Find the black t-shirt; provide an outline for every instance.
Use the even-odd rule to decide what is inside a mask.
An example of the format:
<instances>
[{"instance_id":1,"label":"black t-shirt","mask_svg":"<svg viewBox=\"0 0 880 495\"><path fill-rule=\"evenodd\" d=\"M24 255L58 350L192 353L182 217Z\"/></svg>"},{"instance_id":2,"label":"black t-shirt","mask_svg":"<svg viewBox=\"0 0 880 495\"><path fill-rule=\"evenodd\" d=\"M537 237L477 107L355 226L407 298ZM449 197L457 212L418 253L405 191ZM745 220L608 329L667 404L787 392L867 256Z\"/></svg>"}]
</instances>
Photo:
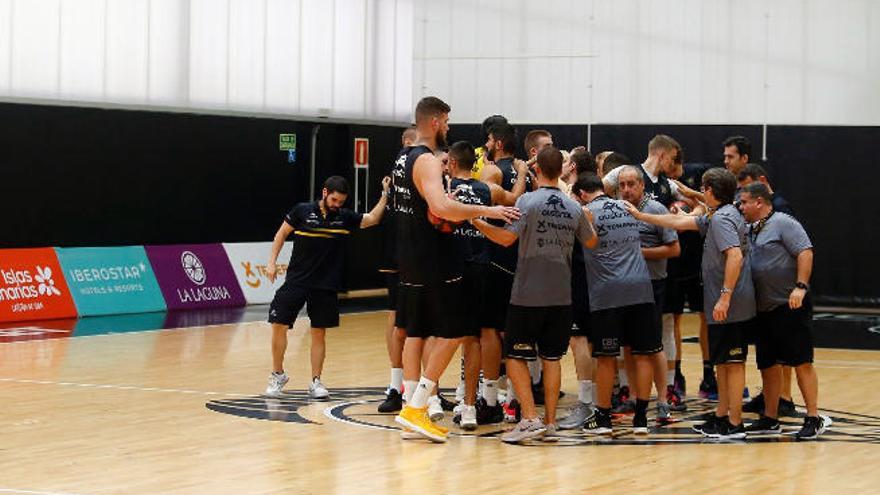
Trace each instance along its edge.
<instances>
[{"instance_id":1,"label":"black t-shirt","mask_svg":"<svg viewBox=\"0 0 880 495\"><path fill-rule=\"evenodd\" d=\"M774 211L784 213L796 218L796 216L789 202L780 195L775 192L771 196L771 201Z\"/></svg>"},{"instance_id":2,"label":"black t-shirt","mask_svg":"<svg viewBox=\"0 0 880 495\"><path fill-rule=\"evenodd\" d=\"M480 231L468 222L464 222L453 232L459 252L464 260L470 263L486 264L489 260L487 240ZM457 201L468 204L491 206L491 193L488 185L475 179L469 179L451 178L451 188Z\"/></svg>"},{"instance_id":3,"label":"black t-shirt","mask_svg":"<svg viewBox=\"0 0 880 495\"><path fill-rule=\"evenodd\" d=\"M518 261L518 241L507 247L490 242L488 244L490 264L510 274L515 274ZM507 191L512 191L518 177L517 171L514 166L514 158L503 158L497 160L495 163L499 168L502 174L502 178L501 187ZM531 177L527 174L525 179L526 183L525 191L532 191ZM490 220L489 223L498 226L504 226L506 222L499 220Z\"/></svg>"},{"instance_id":4,"label":"black t-shirt","mask_svg":"<svg viewBox=\"0 0 880 495\"><path fill-rule=\"evenodd\" d=\"M292 208L285 218L285 222L294 228L294 237L293 250L286 278L289 281L306 287L340 291L343 287L344 267L344 240L355 230L360 228L363 214L347 209L341 209L336 213L329 211L323 214L318 201L298 204Z\"/></svg>"}]
</instances>

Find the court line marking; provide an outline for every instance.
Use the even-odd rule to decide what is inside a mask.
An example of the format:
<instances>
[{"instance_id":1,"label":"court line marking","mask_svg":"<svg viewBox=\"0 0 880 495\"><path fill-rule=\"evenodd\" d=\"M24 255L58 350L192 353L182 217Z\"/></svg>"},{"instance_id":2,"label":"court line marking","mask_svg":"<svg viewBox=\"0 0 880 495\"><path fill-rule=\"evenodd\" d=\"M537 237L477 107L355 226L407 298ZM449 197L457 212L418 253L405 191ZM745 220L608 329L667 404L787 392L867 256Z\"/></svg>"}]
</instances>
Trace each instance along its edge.
<instances>
[{"instance_id":1,"label":"court line marking","mask_svg":"<svg viewBox=\"0 0 880 495\"><path fill-rule=\"evenodd\" d=\"M0 378L0 382L27 384L66 386L103 389L126 390L149 392L174 393L193 395L200 395L223 396L236 397L251 396L255 394L232 393L228 393L212 391L206 391L175 389L169 389L154 387L144 387L124 385L106 384L97 384L70 382L61 382L45 380L22 379L12 378Z\"/></svg>"},{"instance_id":2,"label":"court line marking","mask_svg":"<svg viewBox=\"0 0 880 495\"><path fill-rule=\"evenodd\" d=\"M27 495L82 495L80 494L75 494L71 492L53 492L41 491L23 490L8 488L0 488L0 493L22 494Z\"/></svg>"}]
</instances>

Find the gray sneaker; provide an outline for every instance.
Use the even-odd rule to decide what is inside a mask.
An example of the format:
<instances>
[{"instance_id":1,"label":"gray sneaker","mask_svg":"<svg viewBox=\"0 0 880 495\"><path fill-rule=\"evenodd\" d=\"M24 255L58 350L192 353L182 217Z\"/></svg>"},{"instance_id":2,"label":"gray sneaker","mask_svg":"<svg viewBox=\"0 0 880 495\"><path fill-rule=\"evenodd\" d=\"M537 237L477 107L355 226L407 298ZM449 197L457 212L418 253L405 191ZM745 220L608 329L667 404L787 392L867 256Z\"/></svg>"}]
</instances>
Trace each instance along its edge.
<instances>
[{"instance_id":1,"label":"gray sneaker","mask_svg":"<svg viewBox=\"0 0 880 495\"><path fill-rule=\"evenodd\" d=\"M568 416L558 422L558 428L561 430L566 430L582 428L585 423L593 416L595 415L595 412L591 406L579 401L570 409Z\"/></svg>"},{"instance_id":2,"label":"gray sneaker","mask_svg":"<svg viewBox=\"0 0 880 495\"><path fill-rule=\"evenodd\" d=\"M501 442L516 444L528 440L542 437L546 431L546 427L540 418L536 418L531 420L523 419L511 430L501 435Z\"/></svg>"},{"instance_id":3,"label":"gray sneaker","mask_svg":"<svg viewBox=\"0 0 880 495\"><path fill-rule=\"evenodd\" d=\"M544 442L551 443L559 442L561 436L557 433L557 424L546 424L546 430L543 437L540 439Z\"/></svg>"},{"instance_id":4,"label":"gray sneaker","mask_svg":"<svg viewBox=\"0 0 880 495\"><path fill-rule=\"evenodd\" d=\"M657 412L656 421L661 424L666 424L672 422L672 417L670 405L667 403L657 403Z\"/></svg>"},{"instance_id":5,"label":"gray sneaker","mask_svg":"<svg viewBox=\"0 0 880 495\"><path fill-rule=\"evenodd\" d=\"M277 397L281 395L283 388L290 379L286 373L277 374L273 372L270 375L265 393L265 395L272 397Z\"/></svg>"}]
</instances>

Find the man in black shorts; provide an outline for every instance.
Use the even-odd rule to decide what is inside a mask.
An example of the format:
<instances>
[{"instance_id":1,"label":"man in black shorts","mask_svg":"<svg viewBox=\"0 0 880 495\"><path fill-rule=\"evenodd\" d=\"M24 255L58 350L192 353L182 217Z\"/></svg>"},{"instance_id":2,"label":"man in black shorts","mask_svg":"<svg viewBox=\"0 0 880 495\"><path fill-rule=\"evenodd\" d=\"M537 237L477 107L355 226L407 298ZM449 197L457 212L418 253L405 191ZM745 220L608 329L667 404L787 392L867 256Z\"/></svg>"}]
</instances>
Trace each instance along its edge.
<instances>
[{"instance_id":1,"label":"man in black shorts","mask_svg":"<svg viewBox=\"0 0 880 495\"><path fill-rule=\"evenodd\" d=\"M391 200L387 201L382 223L383 255L380 265L379 270L384 275L389 296L388 301L389 313L385 336L387 349L391 367L391 377L385 400L378 405L378 412L383 413L398 412L402 407L403 370L402 357L403 346L406 335L404 331L395 326L397 291L399 282L396 253L397 246L396 239L396 225L394 221L393 195ZM418 135L414 125L404 130L401 137L401 143L403 148L411 147Z\"/></svg>"},{"instance_id":2,"label":"man in black shorts","mask_svg":"<svg viewBox=\"0 0 880 495\"><path fill-rule=\"evenodd\" d=\"M427 415L428 398L468 329L462 313L455 309L463 306L462 265L454 250L454 237L444 232L454 223L482 216L508 221L518 218L517 209L509 207L492 207L459 203L448 196L443 179L442 164L432 152L445 145L450 107L437 97L425 97L418 102L415 112L418 140L414 146L403 150L393 169L395 212L398 246L407 248L398 250L399 287L396 325L407 332L403 353L404 375L404 389L407 402L395 421L408 430L437 442L445 442L449 431L433 423ZM425 339L436 336L424 370L420 373Z\"/></svg>"},{"instance_id":3,"label":"man in black shorts","mask_svg":"<svg viewBox=\"0 0 880 495\"><path fill-rule=\"evenodd\" d=\"M702 178L703 193L710 212L701 216L679 215L653 215L640 212L634 206L628 209L638 220L678 230L698 230L705 235L702 263L702 275L704 287L704 311L707 315L710 355L717 369L719 398L715 415L701 425L696 426L695 430L709 437L732 439L743 439L746 435L742 419L742 397L745 386L745 363L748 349L746 340L755 316L755 297L751 274L746 224L738 209L733 204L737 184L732 172L718 168L707 171Z\"/></svg>"},{"instance_id":4,"label":"man in black shorts","mask_svg":"<svg viewBox=\"0 0 880 495\"><path fill-rule=\"evenodd\" d=\"M773 210L772 191L760 181L744 186L740 196L742 210L746 220L752 224L749 236L751 247L751 263L757 301L756 347L758 366L761 371L765 404L763 416L746 429L751 433L781 433L777 408L782 380L782 366L794 367L808 411L802 428L795 436L799 439L816 439L827 427L831 420L818 414L818 378L813 366L813 348L811 328L812 307L808 293L813 261L813 248L810 240L800 223L788 214Z\"/></svg>"},{"instance_id":5,"label":"man in black shorts","mask_svg":"<svg viewBox=\"0 0 880 495\"><path fill-rule=\"evenodd\" d=\"M586 173L579 177L572 190L580 203L587 205L593 216L599 241L595 248L585 250L590 307L593 355L597 360L596 382L597 388L597 410L595 427L585 431L595 434L611 434L611 396L613 383L617 368L617 358L623 345L629 347L635 359L636 376L632 377L637 398L633 420L633 429L636 434L647 434L647 407L650 394L654 354L663 350L660 336L654 329L654 297L648 268L641 250L638 221L626 211L625 201L611 199L605 194L602 180L596 174Z\"/></svg>"},{"instance_id":6,"label":"man in black shorts","mask_svg":"<svg viewBox=\"0 0 880 495\"><path fill-rule=\"evenodd\" d=\"M339 316L337 294L343 287L344 253L344 240L354 229L371 227L379 223L383 215L390 179L386 177L383 181L383 194L376 206L366 215L342 208L348 195L348 184L343 177L333 176L325 181L320 201L297 204L286 216L273 240L267 268L267 276L274 282L277 257L287 237L293 232L296 239L284 284L277 290L270 307L269 321L272 325L272 346L273 368L265 394L269 396L278 396L289 379L283 368L284 357L287 346L287 334L302 307L306 305L311 326L311 365L312 377L309 387L309 396L314 399L328 399L329 393L320 380L325 356L325 340L326 328L339 326Z\"/></svg>"},{"instance_id":7,"label":"man in black shorts","mask_svg":"<svg viewBox=\"0 0 880 495\"><path fill-rule=\"evenodd\" d=\"M537 181L540 188L521 197L516 203L523 216L505 229L477 220L472 221L491 241L508 246L519 240L518 260L506 323L505 346L508 373L521 404L522 419L514 429L502 435L502 442L515 443L549 434L555 439L556 421L555 415L561 380L561 367L559 361L566 352L571 328L571 286L558 281L571 279L571 249L576 243L594 247L597 241L588 213L556 187L562 170L562 153L548 145L537 156ZM527 363L539 358L543 364L545 412L543 422L536 411Z\"/></svg>"}]
</instances>

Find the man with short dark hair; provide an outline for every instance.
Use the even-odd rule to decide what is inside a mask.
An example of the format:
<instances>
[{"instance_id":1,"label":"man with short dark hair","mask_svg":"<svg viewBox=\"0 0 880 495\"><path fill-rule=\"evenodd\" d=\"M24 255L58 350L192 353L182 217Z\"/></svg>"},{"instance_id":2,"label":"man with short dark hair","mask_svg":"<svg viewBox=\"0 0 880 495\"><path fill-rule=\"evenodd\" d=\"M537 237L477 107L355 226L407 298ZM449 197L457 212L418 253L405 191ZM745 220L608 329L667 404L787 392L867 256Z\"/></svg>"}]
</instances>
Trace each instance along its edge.
<instances>
[{"instance_id":1,"label":"man with short dark hair","mask_svg":"<svg viewBox=\"0 0 880 495\"><path fill-rule=\"evenodd\" d=\"M312 378L309 385L309 396L314 399L328 399L329 392L320 380L326 352L325 336L327 328L339 326L339 314L337 294L343 287L344 253L344 240L353 230L370 227L379 223L383 215L390 179L383 179L383 194L374 208L365 215L343 208L348 194L348 184L343 177L333 176L325 181L320 201L296 204L288 213L274 237L267 267L267 276L273 283L276 275L276 261L286 239L292 232L296 239L284 284L277 290L270 307L269 321L272 325L272 345L273 367L265 394L269 396L279 396L289 379L283 366L287 343L287 334L302 307L306 305L311 325L311 364Z\"/></svg>"},{"instance_id":2,"label":"man with short dark hair","mask_svg":"<svg viewBox=\"0 0 880 495\"><path fill-rule=\"evenodd\" d=\"M752 163L748 163L737 176L739 188L741 188L753 182L759 182L765 185L770 192L772 205L774 211L788 214L794 217L795 215L790 203L786 200L772 188L769 179L769 175L764 167L758 164Z\"/></svg>"},{"instance_id":3,"label":"man with short dark hair","mask_svg":"<svg viewBox=\"0 0 880 495\"><path fill-rule=\"evenodd\" d=\"M744 219L733 203L736 187L736 179L730 171L717 168L708 170L702 177L703 194L710 209L709 213L700 216L678 215L654 215L642 213L634 207L628 208L631 214L642 221L679 230L698 230L705 235L702 263L702 274L704 286L704 311L707 315L710 355L717 368L719 400L715 415L693 429L706 436L718 438L741 439L747 436L742 421L742 397L745 386L745 362L748 350L746 339L755 314L754 288L751 278L750 252L747 237L747 229Z\"/></svg>"},{"instance_id":4,"label":"man with short dark hair","mask_svg":"<svg viewBox=\"0 0 880 495\"><path fill-rule=\"evenodd\" d=\"M723 143L723 153L724 167L737 177L744 167L748 164L751 157L751 145L748 139L742 136L730 136Z\"/></svg>"},{"instance_id":5,"label":"man with short dark hair","mask_svg":"<svg viewBox=\"0 0 880 495\"><path fill-rule=\"evenodd\" d=\"M570 279L572 246L577 243L593 247L597 242L588 213L571 200L556 187L562 166L562 155L555 147L547 146L537 156L537 178L540 189L522 196L516 203L523 216L506 228L500 228L479 220L472 221L491 241L509 246L519 239L519 260L510 299L505 339L505 353L507 357L507 371L522 407L522 419L514 429L503 434L502 442L516 443L549 434L555 440L556 420L556 409L561 381L561 369L559 361L566 352L571 324L571 294L569 285L558 281ZM536 411L527 362L539 359L543 363L545 412L543 423Z\"/></svg>"},{"instance_id":6,"label":"man with short dark hair","mask_svg":"<svg viewBox=\"0 0 880 495\"><path fill-rule=\"evenodd\" d=\"M812 307L808 293L813 261L812 243L800 223L791 216L773 209L771 190L762 182L754 182L745 186L741 192L741 207L746 220L752 224L749 236L751 247L751 263L757 301L756 344L758 366L761 371L765 403L763 415L746 429L749 433L779 434L782 430L778 420L777 407L782 379L781 366L794 366L807 409L803 427L795 436L799 439L816 439L827 427L831 420L818 415L818 379L813 366L813 348L811 328Z\"/></svg>"},{"instance_id":7,"label":"man with short dark hair","mask_svg":"<svg viewBox=\"0 0 880 495\"><path fill-rule=\"evenodd\" d=\"M579 203L586 205L593 215L599 242L594 248L584 250L587 272L591 319L592 353L598 363L596 374L597 398L596 420L587 433L600 434L611 434L611 395L618 357L623 346L629 346L635 358L636 374L633 378L637 397L632 424L635 434L647 434L647 407L650 394L653 355L662 350L661 338L654 329L654 298L648 267L642 254L639 235L639 222L624 208L626 202L609 198L605 193L603 182L595 174L585 173L579 177L572 190Z\"/></svg>"},{"instance_id":8,"label":"man with short dark hair","mask_svg":"<svg viewBox=\"0 0 880 495\"><path fill-rule=\"evenodd\" d=\"M481 142L484 143L488 140L490 129L497 124L507 124L508 120L503 115L493 115L485 118L481 125ZM487 149L483 146L475 148L476 160L472 169L472 177L476 179L480 179L482 174L482 169L487 162L491 160L487 156Z\"/></svg>"},{"instance_id":9,"label":"man with short dark hair","mask_svg":"<svg viewBox=\"0 0 880 495\"><path fill-rule=\"evenodd\" d=\"M607 151L602 153L597 158L597 175L602 178L613 170L623 165L631 164L632 160L627 156L621 153L613 151Z\"/></svg>"},{"instance_id":10,"label":"man with short dark hair","mask_svg":"<svg viewBox=\"0 0 880 495\"><path fill-rule=\"evenodd\" d=\"M427 416L428 398L467 331L462 313L454 309L463 305L462 270L460 259L455 255L452 235L442 233L449 222L460 222L481 216L507 221L519 218L516 208L466 205L448 197L443 181L442 164L432 153L445 145L450 107L435 96L420 99L415 112L419 138L413 147L404 149L395 163L393 173L398 243L406 243L406 249L398 250L400 281L396 324L407 332L403 353L405 405L395 420L407 430L437 442L445 442L449 431L433 423ZM420 373L423 348L428 337L436 337L424 370Z\"/></svg>"}]
</instances>

